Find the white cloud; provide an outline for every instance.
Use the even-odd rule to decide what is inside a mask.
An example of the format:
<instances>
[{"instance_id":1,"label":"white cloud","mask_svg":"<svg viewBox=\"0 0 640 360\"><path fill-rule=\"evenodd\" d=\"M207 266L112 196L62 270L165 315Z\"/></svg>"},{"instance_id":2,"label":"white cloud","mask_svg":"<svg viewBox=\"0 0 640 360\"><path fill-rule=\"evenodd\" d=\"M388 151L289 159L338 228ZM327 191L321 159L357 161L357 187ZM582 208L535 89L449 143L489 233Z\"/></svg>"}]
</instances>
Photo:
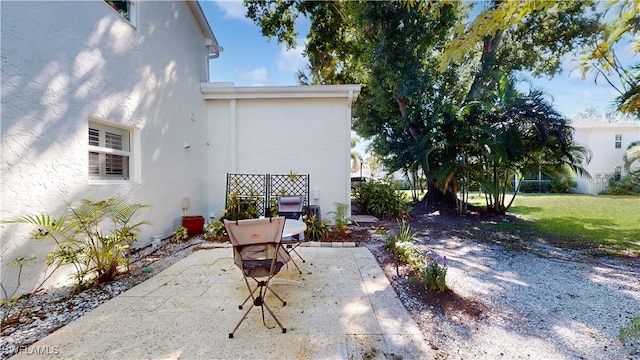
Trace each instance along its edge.
<instances>
[{"instance_id":1,"label":"white cloud","mask_svg":"<svg viewBox=\"0 0 640 360\"><path fill-rule=\"evenodd\" d=\"M278 69L282 71L289 71L296 72L301 69L304 68L307 63L307 59L303 55L304 47L305 49L306 40L302 39L298 39L295 49L288 50L285 45L281 45L280 51L275 61Z\"/></svg>"},{"instance_id":2,"label":"white cloud","mask_svg":"<svg viewBox=\"0 0 640 360\"><path fill-rule=\"evenodd\" d=\"M263 67L255 69L247 71L234 70L236 77L245 83L248 83L254 86L262 84L266 82L268 78L268 73L267 68Z\"/></svg>"},{"instance_id":3,"label":"white cloud","mask_svg":"<svg viewBox=\"0 0 640 360\"><path fill-rule=\"evenodd\" d=\"M214 2L224 13L224 19L234 19L248 22L252 23L250 19L246 17L246 10L243 4L242 0L219 0Z\"/></svg>"}]
</instances>

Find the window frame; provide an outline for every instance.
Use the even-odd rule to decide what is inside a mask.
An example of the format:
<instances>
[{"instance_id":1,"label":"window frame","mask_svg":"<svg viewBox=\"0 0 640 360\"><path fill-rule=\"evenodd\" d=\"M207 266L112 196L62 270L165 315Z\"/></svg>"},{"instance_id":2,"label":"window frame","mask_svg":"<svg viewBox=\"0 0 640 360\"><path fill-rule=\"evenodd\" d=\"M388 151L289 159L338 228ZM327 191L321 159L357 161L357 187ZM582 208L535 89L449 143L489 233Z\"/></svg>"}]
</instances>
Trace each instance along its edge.
<instances>
[{"instance_id":1,"label":"window frame","mask_svg":"<svg viewBox=\"0 0 640 360\"><path fill-rule=\"evenodd\" d=\"M137 27L137 2L132 0L124 1L118 1L123 2L127 5L128 9L126 15L122 13L117 9L120 6L109 4L109 0L99 0L103 3L113 11L119 15L125 20L133 26L134 28Z\"/></svg>"},{"instance_id":2,"label":"window frame","mask_svg":"<svg viewBox=\"0 0 640 360\"><path fill-rule=\"evenodd\" d=\"M622 147L622 134L615 134L614 137L614 148L617 149L621 149Z\"/></svg>"},{"instance_id":3,"label":"window frame","mask_svg":"<svg viewBox=\"0 0 640 360\"><path fill-rule=\"evenodd\" d=\"M96 184L139 183L141 175L139 166L140 162L140 136L138 128L117 123L94 116L89 116L86 133L87 139L87 164L86 168L89 184ZM115 174L107 174L108 158L109 155L113 155L126 157L126 159L122 176ZM116 149L106 146L106 134L110 129L112 134L122 135L123 145L123 149ZM91 169L92 165L91 161L92 153L97 153L105 158L99 160L100 174L96 175L91 173ZM90 132L92 128L101 131L98 140L98 145L89 144L91 141Z\"/></svg>"}]
</instances>

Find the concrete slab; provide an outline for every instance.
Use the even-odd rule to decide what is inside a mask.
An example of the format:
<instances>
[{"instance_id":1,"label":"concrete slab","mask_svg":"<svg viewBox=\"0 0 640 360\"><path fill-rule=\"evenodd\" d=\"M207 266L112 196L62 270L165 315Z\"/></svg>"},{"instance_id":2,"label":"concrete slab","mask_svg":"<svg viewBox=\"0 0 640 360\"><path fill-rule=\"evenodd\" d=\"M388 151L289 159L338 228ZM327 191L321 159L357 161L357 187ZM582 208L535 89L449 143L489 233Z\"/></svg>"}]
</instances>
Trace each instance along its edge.
<instances>
[{"instance_id":1,"label":"concrete slab","mask_svg":"<svg viewBox=\"0 0 640 360\"><path fill-rule=\"evenodd\" d=\"M375 223L379 221L375 216L369 215L352 215L351 218L352 221L360 225L364 223Z\"/></svg>"},{"instance_id":2,"label":"concrete slab","mask_svg":"<svg viewBox=\"0 0 640 360\"><path fill-rule=\"evenodd\" d=\"M284 268L277 276L283 284L273 284L273 289L288 302L283 307L272 294L267 295L266 300L288 331L283 334L269 315L265 313L266 328L259 308L252 309L231 340L228 335L244 312L237 307L249 295L240 272L234 265L230 248L200 250L150 279L102 305L93 311L29 347L30 351L19 353L14 359L60 358L69 359L283 359L430 359L435 355L426 342L413 319L401 303L371 253L365 248L340 248L307 247L298 249L307 262L300 264L304 274L299 274L293 265Z\"/></svg>"}]
</instances>

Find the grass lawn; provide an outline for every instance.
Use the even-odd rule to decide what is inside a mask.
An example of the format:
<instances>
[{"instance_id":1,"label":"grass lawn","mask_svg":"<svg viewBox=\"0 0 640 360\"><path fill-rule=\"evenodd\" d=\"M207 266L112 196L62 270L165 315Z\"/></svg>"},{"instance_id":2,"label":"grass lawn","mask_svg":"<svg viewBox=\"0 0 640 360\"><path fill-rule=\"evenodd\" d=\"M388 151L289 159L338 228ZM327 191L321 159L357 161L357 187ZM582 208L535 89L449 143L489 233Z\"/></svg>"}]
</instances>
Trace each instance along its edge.
<instances>
[{"instance_id":1,"label":"grass lawn","mask_svg":"<svg viewBox=\"0 0 640 360\"><path fill-rule=\"evenodd\" d=\"M520 225L563 237L570 241L575 241L576 245L585 244L594 244L604 250L619 254L631 252L640 253L640 197L566 194L518 194L509 212L522 215L529 219L534 220ZM484 206L484 199L476 196L473 201L474 205Z\"/></svg>"}]
</instances>

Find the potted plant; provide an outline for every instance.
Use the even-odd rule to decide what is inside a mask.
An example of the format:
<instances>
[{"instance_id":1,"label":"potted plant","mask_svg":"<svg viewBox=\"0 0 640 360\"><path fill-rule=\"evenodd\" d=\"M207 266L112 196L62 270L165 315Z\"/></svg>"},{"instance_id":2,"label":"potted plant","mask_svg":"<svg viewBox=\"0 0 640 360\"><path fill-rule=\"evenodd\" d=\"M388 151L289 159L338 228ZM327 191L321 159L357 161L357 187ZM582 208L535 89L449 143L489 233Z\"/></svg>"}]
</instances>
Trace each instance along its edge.
<instances>
[{"instance_id":1,"label":"potted plant","mask_svg":"<svg viewBox=\"0 0 640 360\"><path fill-rule=\"evenodd\" d=\"M188 236L193 236L203 234L204 222L204 217L199 215L185 216L182 216L182 226L187 229Z\"/></svg>"}]
</instances>

